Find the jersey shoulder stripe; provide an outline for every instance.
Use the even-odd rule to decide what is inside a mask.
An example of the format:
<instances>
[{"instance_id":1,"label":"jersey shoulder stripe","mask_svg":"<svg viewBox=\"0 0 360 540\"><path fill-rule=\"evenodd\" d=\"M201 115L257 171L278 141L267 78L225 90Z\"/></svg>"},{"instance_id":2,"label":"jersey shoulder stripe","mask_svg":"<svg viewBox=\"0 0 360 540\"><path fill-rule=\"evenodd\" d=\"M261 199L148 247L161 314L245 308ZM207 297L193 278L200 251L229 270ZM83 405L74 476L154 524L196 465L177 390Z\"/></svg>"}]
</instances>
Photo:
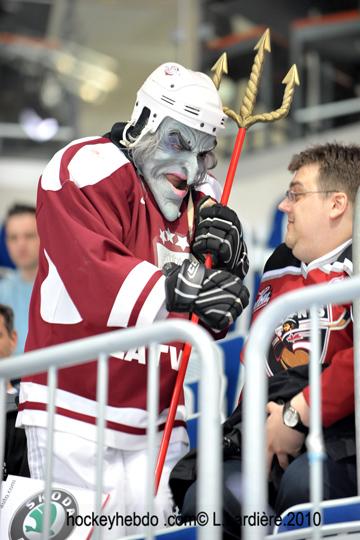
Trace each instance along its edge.
<instances>
[{"instance_id":1,"label":"jersey shoulder stripe","mask_svg":"<svg viewBox=\"0 0 360 540\"><path fill-rule=\"evenodd\" d=\"M45 190L58 191L66 181L72 181L80 188L84 187L88 185L93 185L106 178L129 161L122 151L118 148L108 139L101 137L88 137L74 141L56 153L45 168L41 178L41 187Z\"/></svg>"}]
</instances>

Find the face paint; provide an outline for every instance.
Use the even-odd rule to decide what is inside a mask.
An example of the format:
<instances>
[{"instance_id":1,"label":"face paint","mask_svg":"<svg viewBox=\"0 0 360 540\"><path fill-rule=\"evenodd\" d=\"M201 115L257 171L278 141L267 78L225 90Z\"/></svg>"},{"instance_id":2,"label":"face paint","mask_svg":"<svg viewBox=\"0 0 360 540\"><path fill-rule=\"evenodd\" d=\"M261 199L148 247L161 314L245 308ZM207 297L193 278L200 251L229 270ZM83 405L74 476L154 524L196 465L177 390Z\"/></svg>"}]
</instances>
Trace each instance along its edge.
<instances>
[{"instance_id":1,"label":"face paint","mask_svg":"<svg viewBox=\"0 0 360 540\"><path fill-rule=\"evenodd\" d=\"M188 127L172 119L165 119L158 130L158 143L151 152L138 152L134 157L135 163L152 192L161 211L168 221L174 221L179 215L179 208L191 185L199 183L205 178L208 169L216 165L215 157L212 152L216 144L215 137Z\"/></svg>"}]
</instances>

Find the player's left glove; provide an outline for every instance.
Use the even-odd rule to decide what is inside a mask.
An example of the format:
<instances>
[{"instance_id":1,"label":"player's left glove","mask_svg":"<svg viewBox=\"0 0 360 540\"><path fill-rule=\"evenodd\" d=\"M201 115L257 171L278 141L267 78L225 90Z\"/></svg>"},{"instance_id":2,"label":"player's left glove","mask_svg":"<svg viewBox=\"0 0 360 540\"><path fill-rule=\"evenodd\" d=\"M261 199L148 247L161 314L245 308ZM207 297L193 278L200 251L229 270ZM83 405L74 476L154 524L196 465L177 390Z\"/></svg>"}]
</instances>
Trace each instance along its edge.
<instances>
[{"instance_id":1,"label":"player's left glove","mask_svg":"<svg viewBox=\"0 0 360 540\"><path fill-rule=\"evenodd\" d=\"M185 260L181 266L169 262L162 268L166 276L165 287L167 311L195 313L206 324L211 328L217 330L223 330L235 321L249 302L249 292L238 277L223 270L206 269L204 265L196 261Z\"/></svg>"},{"instance_id":2,"label":"player's left glove","mask_svg":"<svg viewBox=\"0 0 360 540\"><path fill-rule=\"evenodd\" d=\"M224 270L236 275L243 280L249 268L248 254L246 244L243 238L243 232L241 224L235 212L229 208L218 203L208 206L210 197L205 197L200 202L196 210L195 228L194 239L191 248L193 253L198 260L204 262L206 254L211 254L212 258L212 267Z\"/></svg>"}]
</instances>

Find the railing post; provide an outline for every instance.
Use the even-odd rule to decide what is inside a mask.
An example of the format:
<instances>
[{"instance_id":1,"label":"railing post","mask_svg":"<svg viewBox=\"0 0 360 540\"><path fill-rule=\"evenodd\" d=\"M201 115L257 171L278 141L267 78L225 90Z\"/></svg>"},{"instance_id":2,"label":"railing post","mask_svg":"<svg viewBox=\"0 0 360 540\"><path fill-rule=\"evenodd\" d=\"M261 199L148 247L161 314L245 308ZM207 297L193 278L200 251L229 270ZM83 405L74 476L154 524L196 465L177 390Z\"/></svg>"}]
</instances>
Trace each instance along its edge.
<instances>
[{"instance_id":1,"label":"railing post","mask_svg":"<svg viewBox=\"0 0 360 540\"><path fill-rule=\"evenodd\" d=\"M357 492L360 496L360 297L358 297L353 300L353 328L354 350L354 387L355 409L356 441ZM360 189L357 189L354 212L353 229L353 242L352 246L353 252L353 272L354 276L360 276Z\"/></svg>"}]
</instances>

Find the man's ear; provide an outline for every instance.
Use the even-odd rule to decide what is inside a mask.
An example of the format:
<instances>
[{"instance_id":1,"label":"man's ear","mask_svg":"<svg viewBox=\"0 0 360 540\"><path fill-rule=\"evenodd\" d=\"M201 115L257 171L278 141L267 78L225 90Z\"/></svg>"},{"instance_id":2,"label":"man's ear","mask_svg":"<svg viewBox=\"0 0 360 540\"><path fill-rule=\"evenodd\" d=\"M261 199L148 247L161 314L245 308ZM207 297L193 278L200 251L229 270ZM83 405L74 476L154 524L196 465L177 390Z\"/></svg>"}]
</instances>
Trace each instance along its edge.
<instances>
[{"instance_id":1,"label":"man's ear","mask_svg":"<svg viewBox=\"0 0 360 540\"><path fill-rule=\"evenodd\" d=\"M14 352L17 346L18 342L18 334L16 330L12 330L10 338L11 338L12 354Z\"/></svg>"},{"instance_id":2,"label":"man's ear","mask_svg":"<svg viewBox=\"0 0 360 540\"><path fill-rule=\"evenodd\" d=\"M349 206L349 199L346 193L344 192L336 192L332 194L331 199L330 217L334 219L335 219L343 215Z\"/></svg>"}]
</instances>

